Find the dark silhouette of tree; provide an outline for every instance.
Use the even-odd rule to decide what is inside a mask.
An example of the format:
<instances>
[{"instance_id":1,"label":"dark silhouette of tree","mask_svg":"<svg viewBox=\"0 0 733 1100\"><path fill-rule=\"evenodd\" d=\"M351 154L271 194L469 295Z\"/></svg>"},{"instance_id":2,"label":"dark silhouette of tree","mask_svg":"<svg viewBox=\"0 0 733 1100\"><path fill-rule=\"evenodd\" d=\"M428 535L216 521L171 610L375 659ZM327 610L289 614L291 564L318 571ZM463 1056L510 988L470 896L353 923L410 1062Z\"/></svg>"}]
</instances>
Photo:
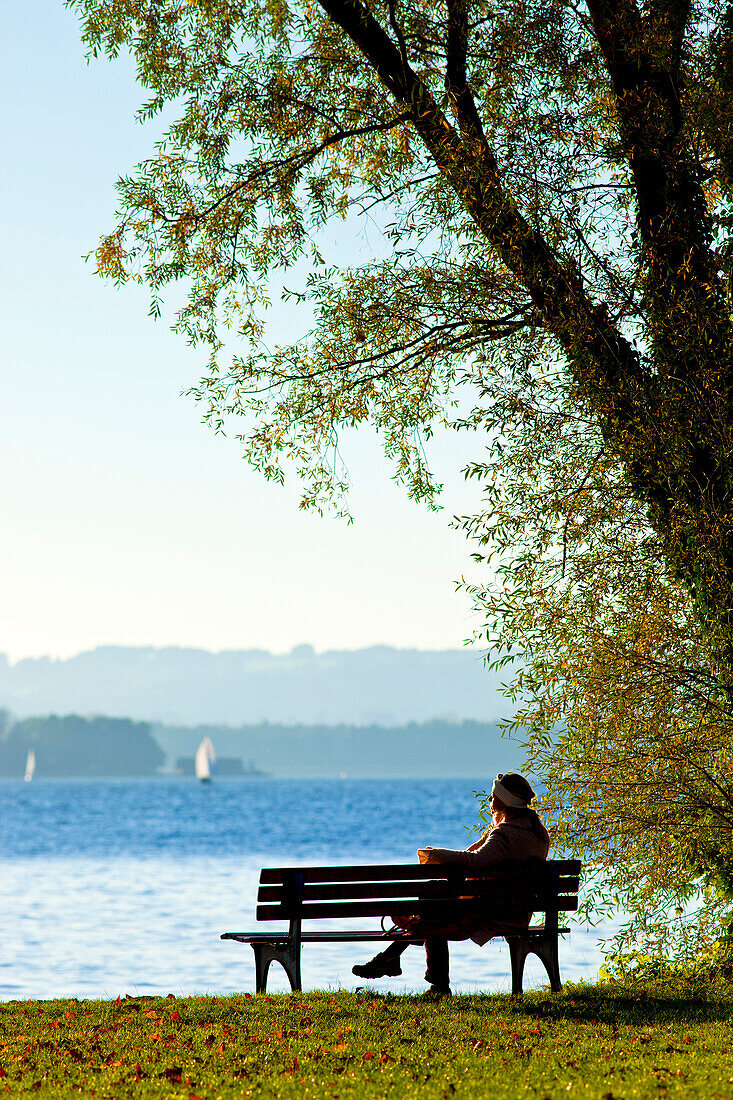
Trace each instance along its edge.
<instances>
[{"instance_id":1,"label":"dark silhouette of tree","mask_svg":"<svg viewBox=\"0 0 733 1100\"><path fill-rule=\"evenodd\" d=\"M20 720L11 725L0 742L0 776L22 777L28 751L33 748L36 756L36 777L154 776L166 756L151 735L151 724L118 718L51 715Z\"/></svg>"}]
</instances>

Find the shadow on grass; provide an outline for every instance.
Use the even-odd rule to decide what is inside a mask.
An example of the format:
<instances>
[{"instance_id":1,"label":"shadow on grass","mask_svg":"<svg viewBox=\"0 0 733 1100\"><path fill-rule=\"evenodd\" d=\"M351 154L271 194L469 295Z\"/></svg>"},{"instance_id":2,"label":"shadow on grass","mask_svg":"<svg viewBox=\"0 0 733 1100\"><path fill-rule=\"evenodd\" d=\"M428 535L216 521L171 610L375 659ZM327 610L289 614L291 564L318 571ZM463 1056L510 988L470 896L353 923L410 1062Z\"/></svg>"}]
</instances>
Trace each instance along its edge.
<instances>
[{"instance_id":1,"label":"shadow on grass","mask_svg":"<svg viewBox=\"0 0 733 1100\"><path fill-rule=\"evenodd\" d=\"M615 989L610 987L571 988L559 995L552 995L548 992L527 994L522 998L505 997L502 1008L516 1017L538 1019L639 1026L688 1021L692 1023L730 1021L733 1016L733 988L697 992L681 991ZM465 997L464 1001L476 1001L475 1007L479 1008L480 997Z\"/></svg>"}]
</instances>

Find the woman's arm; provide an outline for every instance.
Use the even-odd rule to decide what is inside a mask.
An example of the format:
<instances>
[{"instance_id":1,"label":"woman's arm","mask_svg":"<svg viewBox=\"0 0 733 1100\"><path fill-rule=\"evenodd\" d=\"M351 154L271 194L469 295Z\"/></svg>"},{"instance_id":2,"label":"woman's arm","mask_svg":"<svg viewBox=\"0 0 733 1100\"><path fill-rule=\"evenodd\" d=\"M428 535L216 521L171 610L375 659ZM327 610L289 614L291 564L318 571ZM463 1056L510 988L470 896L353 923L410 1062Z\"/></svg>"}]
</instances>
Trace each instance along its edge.
<instances>
[{"instance_id":1,"label":"woman's arm","mask_svg":"<svg viewBox=\"0 0 733 1100\"><path fill-rule=\"evenodd\" d=\"M421 850L426 854L422 861L430 864L447 862L470 867L484 867L505 860L508 854L508 846L506 838L499 829L491 829L482 838L468 849L464 850L456 850L431 847Z\"/></svg>"},{"instance_id":2,"label":"woman's arm","mask_svg":"<svg viewBox=\"0 0 733 1100\"><path fill-rule=\"evenodd\" d=\"M473 853L482 848L489 836L492 830L492 826L489 826L476 841L463 850L438 849L431 846L427 846L422 849L418 849L418 857L421 863L446 862L446 858L435 859L431 857L431 853L440 852L451 852L456 851L459 855L463 852ZM456 862L456 860L451 859L451 862Z\"/></svg>"}]
</instances>

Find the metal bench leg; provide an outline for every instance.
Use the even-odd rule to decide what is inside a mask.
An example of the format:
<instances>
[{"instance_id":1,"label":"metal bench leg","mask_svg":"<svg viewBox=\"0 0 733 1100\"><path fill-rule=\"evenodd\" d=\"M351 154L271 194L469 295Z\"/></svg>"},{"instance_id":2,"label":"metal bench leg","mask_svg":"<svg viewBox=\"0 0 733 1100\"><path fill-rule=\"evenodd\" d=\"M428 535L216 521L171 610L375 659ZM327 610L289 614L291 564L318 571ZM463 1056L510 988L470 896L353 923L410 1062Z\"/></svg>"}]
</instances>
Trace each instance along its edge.
<instances>
[{"instance_id":1,"label":"metal bench leg","mask_svg":"<svg viewBox=\"0 0 733 1100\"><path fill-rule=\"evenodd\" d=\"M505 937L509 945L512 974L512 995L522 995L523 973L527 955L533 953L541 960L546 970L552 992L559 992L562 988L559 968L557 935L550 932L544 937L525 937L520 934L509 937Z\"/></svg>"},{"instance_id":2,"label":"metal bench leg","mask_svg":"<svg viewBox=\"0 0 733 1100\"><path fill-rule=\"evenodd\" d=\"M300 957L300 943L291 948L289 952L289 968L285 967L287 973L291 984L291 991L300 991L302 988L301 980Z\"/></svg>"},{"instance_id":3,"label":"metal bench leg","mask_svg":"<svg viewBox=\"0 0 733 1100\"><path fill-rule=\"evenodd\" d=\"M252 944L255 960L256 993L266 992L267 979L269 968L272 961L272 956L271 951L267 949L269 945L254 943Z\"/></svg>"},{"instance_id":4,"label":"metal bench leg","mask_svg":"<svg viewBox=\"0 0 733 1100\"><path fill-rule=\"evenodd\" d=\"M270 965L273 961L278 963L283 967L290 983L292 991L301 991L300 950L300 944L277 945L260 942L251 944L255 957L256 993L265 993Z\"/></svg>"},{"instance_id":5,"label":"metal bench leg","mask_svg":"<svg viewBox=\"0 0 733 1100\"><path fill-rule=\"evenodd\" d=\"M512 995L522 995L523 991L522 984L524 967L527 955L529 952L529 947L525 939L518 935L505 938L509 946L512 977Z\"/></svg>"},{"instance_id":6,"label":"metal bench leg","mask_svg":"<svg viewBox=\"0 0 733 1100\"><path fill-rule=\"evenodd\" d=\"M550 983L551 992L559 992L562 988L559 968L558 949L558 936L550 934L545 938L537 942L532 949L544 964Z\"/></svg>"}]
</instances>

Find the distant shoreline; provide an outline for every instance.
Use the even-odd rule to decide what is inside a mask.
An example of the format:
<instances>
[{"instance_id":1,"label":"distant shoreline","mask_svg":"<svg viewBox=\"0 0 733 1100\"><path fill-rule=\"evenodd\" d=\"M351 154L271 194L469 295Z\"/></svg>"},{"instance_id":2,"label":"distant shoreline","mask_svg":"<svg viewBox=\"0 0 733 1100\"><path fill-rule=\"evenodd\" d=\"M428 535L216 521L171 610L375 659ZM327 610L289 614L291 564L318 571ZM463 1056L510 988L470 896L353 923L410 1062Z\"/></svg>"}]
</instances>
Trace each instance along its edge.
<instances>
[{"instance_id":1,"label":"distant shoreline","mask_svg":"<svg viewBox=\"0 0 733 1100\"><path fill-rule=\"evenodd\" d=\"M7 716L5 730L0 729L0 775L13 778L26 774L33 756L33 782L45 778L140 778L164 775L194 778L194 761L203 744L212 745L212 772L215 778L313 777L414 778L416 773L437 778L474 773L478 761L487 774L522 768L524 755L516 741L502 737L498 725L465 720L459 723L441 719L399 726L317 725L280 725L264 722L236 727L216 725L172 726L103 716L55 715L15 720Z\"/></svg>"}]
</instances>

